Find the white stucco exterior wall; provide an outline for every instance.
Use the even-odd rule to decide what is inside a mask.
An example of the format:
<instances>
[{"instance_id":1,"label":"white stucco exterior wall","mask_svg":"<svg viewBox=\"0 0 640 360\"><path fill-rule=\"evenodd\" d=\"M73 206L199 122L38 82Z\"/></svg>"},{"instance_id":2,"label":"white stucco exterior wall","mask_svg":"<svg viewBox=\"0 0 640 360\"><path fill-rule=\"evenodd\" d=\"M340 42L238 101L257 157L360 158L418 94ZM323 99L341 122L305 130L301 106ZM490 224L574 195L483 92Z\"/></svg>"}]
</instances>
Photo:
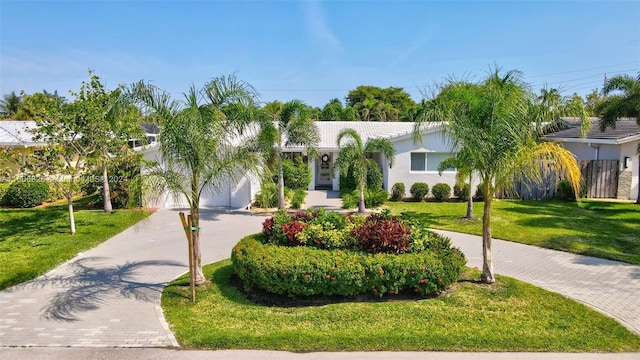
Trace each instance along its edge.
<instances>
[{"instance_id":1,"label":"white stucco exterior wall","mask_svg":"<svg viewBox=\"0 0 640 360\"><path fill-rule=\"evenodd\" d=\"M386 188L389 192L393 184L400 182L405 184L405 196L410 197L410 189L413 184L417 182L423 182L428 184L431 189L436 183L447 183L452 189L452 197L453 195L453 188L456 182L456 171L444 171L441 176L437 171L411 171L411 152L426 152L427 164L429 160L428 153L446 153L454 155L442 132L437 131L428 133L423 136L422 143L418 142L415 144L411 136L400 137L396 139L392 139L396 152L394 165L390 170L387 165L383 169L383 180ZM472 194L474 192L478 182L473 181L472 190Z\"/></svg>"}]
</instances>

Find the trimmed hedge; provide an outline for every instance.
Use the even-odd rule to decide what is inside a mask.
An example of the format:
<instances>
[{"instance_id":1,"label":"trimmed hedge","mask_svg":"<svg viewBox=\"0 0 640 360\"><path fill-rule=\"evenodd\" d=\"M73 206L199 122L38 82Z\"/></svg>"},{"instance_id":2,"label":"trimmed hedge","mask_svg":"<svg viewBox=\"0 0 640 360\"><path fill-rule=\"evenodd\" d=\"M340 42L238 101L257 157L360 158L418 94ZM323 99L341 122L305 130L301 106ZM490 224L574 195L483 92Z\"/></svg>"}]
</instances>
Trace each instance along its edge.
<instances>
[{"instance_id":1,"label":"trimmed hedge","mask_svg":"<svg viewBox=\"0 0 640 360\"><path fill-rule=\"evenodd\" d=\"M470 185L467 183L456 183L454 186L453 190L454 196L458 198L459 201L467 201L470 195L471 191Z\"/></svg>"},{"instance_id":2,"label":"trimmed hedge","mask_svg":"<svg viewBox=\"0 0 640 360\"><path fill-rule=\"evenodd\" d=\"M404 183L398 182L400 183L395 183L392 187L391 192L391 196L390 200L393 201L399 201L403 199L405 194L405 187Z\"/></svg>"},{"instance_id":3,"label":"trimmed hedge","mask_svg":"<svg viewBox=\"0 0 640 360\"><path fill-rule=\"evenodd\" d=\"M450 197L451 192L451 188L448 184L444 183L437 183L432 187L431 191L436 201L445 201L449 199Z\"/></svg>"},{"instance_id":4,"label":"trimmed hedge","mask_svg":"<svg viewBox=\"0 0 640 360\"><path fill-rule=\"evenodd\" d=\"M373 294L381 297L387 294L396 294L403 291L411 291L424 295L438 293L456 281L466 262L462 253L454 248L432 252L401 254L370 254L361 252L338 250L324 250L307 247L287 247L262 243L262 233L244 238L233 248L231 256L235 273L242 281L247 292L259 288L272 293L289 296L330 295L351 296L362 294Z\"/></svg>"},{"instance_id":5,"label":"trimmed hedge","mask_svg":"<svg viewBox=\"0 0 640 360\"><path fill-rule=\"evenodd\" d=\"M10 183L0 183L0 206L2 205L6 205L5 197L4 197L10 185Z\"/></svg>"},{"instance_id":6,"label":"trimmed hedge","mask_svg":"<svg viewBox=\"0 0 640 360\"><path fill-rule=\"evenodd\" d=\"M49 192L49 186L46 182L36 181L24 181L16 180L9 186L4 196L4 200L8 206L19 208L30 208L42 204L47 199Z\"/></svg>"},{"instance_id":7,"label":"trimmed hedge","mask_svg":"<svg viewBox=\"0 0 640 360\"><path fill-rule=\"evenodd\" d=\"M429 192L429 188L428 184L420 182L417 182L412 185L410 189L410 192L412 196L415 201L421 201L427 196Z\"/></svg>"}]
</instances>

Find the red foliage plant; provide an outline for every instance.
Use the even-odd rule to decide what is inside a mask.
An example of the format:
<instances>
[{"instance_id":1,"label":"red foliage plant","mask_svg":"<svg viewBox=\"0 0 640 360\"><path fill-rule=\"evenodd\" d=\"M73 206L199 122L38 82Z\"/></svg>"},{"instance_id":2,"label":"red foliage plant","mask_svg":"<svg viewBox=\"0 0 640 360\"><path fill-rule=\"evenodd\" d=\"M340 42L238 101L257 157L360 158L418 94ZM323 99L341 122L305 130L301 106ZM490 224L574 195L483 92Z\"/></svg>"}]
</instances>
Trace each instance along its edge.
<instances>
[{"instance_id":1,"label":"red foliage plant","mask_svg":"<svg viewBox=\"0 0 640 360\"><path fill-rule=\"evenodd\" d=\"M376 216L370 216L362 225L353 230L359 246L362 251L374 253L404 253L410 250L411 246L410 240L411 238L411 230L409 226L404 225L401 219L395 217L387 218Z\"/></svg>"}]
</instances>

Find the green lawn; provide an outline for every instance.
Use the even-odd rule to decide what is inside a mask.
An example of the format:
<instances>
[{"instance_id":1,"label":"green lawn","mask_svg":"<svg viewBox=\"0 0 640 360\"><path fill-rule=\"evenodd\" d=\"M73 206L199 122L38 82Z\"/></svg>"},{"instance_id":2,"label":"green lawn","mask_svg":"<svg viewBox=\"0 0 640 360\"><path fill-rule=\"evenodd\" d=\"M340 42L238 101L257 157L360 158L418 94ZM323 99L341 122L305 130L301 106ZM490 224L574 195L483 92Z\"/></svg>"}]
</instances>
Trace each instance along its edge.
<instances>
[{"instance_id":1,"label":"green lawn","mask_svg":"<svg viewBox=\"0 0 640 360\"><path fill-rule=\"evenodd\" d=\"M556 201L529 201L495 200L492 213L492 229L494 238L614 260L640 265L640 206L635 204L585 200L579 203ZM435 203L391 202L387 204L394 214L404 214L421 219L432 228L481 235L483 203L474 203L474 213L478 220L468 221L460 218L466 214L466 203Z\"/></svg>"},{"instance_id":2,"label":"green lawn","mask_svg":"<svg viewBox=\"0 0 640 360\"><path fill-rule=\"evenodd\" d=\"M258 305L249 301L231 283L232 268L229 259L205 266L205 274L212 283L197 291L197 303L189 302L188 278L184 275L165 288L162 298L164 313L181 345L187 348L214 349L264 349L294 351L408 351L412 350L457 351L640 351L640 337L636 336L614 321L576 302L561 296L509 278L499 276L496 284L488 285L474 282L479 276L478 271L468 270L450 292L436 298L401 301L348 302L317 306L283 307Z\"/></svg>"},{"instance_id":3,"label":"green lawn","mask_svg":"<svg viewBox=\"0 0 640 360\"><path fill-rule=\"evenodd\" d=\"M68 213L65 205L58 203L54 206L30 209L0 209L0 262L3 268L0 274L0 290L34 278L46 272L62 262L71 259L79 252L92 248L148 216L151 212L134 210L117 210L110 214L105 213L99 210L82 210L84 201L80 201L75 215L77 231L76 235L69 235L68 218Z\"/></svg>"}]
</instances>

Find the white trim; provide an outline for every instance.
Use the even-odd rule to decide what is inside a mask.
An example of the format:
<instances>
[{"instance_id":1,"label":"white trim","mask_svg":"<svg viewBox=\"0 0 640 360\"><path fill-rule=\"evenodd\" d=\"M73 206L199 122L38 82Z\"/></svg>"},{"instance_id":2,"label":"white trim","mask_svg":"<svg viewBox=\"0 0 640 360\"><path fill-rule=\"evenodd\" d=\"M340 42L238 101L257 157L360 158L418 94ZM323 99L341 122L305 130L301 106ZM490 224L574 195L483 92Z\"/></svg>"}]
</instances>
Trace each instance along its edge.
<instances>
[{"instance_id":1,"label":"white trim","mask_svg":"<svg viewBox=\"0 0 640 360\"><path fill-rule=\"evenodd\" d=\"M586 138L562 138L550 137L552 138L547 137L546 139L551 142L557 142L580 143L607 144L610 145L618 145L640 140L640 134L634 135L619 139L608 139Z\"/></svg>"}]
</instances>

